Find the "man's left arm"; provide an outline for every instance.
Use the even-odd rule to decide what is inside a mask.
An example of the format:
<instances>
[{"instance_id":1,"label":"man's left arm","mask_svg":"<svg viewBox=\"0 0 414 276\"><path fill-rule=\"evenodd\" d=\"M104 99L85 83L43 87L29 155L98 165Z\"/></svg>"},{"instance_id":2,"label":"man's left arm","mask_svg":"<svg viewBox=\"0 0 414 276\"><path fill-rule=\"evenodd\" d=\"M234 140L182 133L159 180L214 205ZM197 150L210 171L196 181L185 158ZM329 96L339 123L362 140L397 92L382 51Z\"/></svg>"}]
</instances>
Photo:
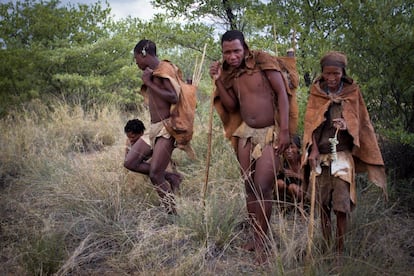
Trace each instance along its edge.
<instances>
[{"instance_id":1,"label":"man's left arm","mask_svg":"<svg viewBox=\"0 0 414 276\"><path fill-rule=\"evenodd\" d=\"M280 119L279 125L280 129L279 138L279 143L278 147L276 151L277 154L281 154L288 148L290 143L289 130L289 105L288 96L284 82L283 78L280 72L275 70L266 70L264 71L273 91L277 97L279 117Z\"/></svg>"}]
</instances>

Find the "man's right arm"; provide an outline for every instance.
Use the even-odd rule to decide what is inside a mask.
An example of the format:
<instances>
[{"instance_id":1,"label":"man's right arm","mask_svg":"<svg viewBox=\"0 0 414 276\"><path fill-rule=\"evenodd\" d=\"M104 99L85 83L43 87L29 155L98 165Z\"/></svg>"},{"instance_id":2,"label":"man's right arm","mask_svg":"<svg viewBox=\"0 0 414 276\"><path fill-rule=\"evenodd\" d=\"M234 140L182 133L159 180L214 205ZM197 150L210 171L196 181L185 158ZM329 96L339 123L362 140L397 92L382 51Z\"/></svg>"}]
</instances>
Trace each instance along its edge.
<instances>
[{"instance_id":1,"label":"man's right arm","mask_svg":"<svg viewBox=\"0 0 414 276\"><path fill-rule=\"evenodd\" d=\"M220 76L222 71L220 62L213 62L210 67L210 75L213 80L214 80L217 91L221 101L223 105L228 112L233 112L237 110L237 99L232 89L231 90L227 90L224 86L223 82L221 81Z\"/></svg>"},{"instance_id":2,"label":"man's right arm","mask_svg":"<svg viewBox=\"0 0 414 276\"><path fill-rule=\"evenodd\" d=\"M220 97L222 103L228 112L233 112L237 110L237 100L233 92L233 90L230 90L230 91L225 88L221 80L216 80L215 83L216 84L216 88Z\"/></svg>"}]
</instances>

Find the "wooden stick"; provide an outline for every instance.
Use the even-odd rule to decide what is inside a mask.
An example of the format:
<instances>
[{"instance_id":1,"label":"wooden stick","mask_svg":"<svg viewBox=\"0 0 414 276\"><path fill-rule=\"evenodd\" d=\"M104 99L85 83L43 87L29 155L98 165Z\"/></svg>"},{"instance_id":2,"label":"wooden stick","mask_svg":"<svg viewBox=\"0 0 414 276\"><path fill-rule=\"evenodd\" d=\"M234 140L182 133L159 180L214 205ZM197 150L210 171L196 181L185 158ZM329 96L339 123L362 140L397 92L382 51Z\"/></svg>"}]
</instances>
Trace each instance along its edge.
<instances>
[{"instance_id":1,"label":"wooden stick","mask_svg":"<svg viewBox=\"0 0 414 276\"><path fill-rule=\"evenodd\" d=\"M196 77L197 73L198 75L197 69L198 71L198 56L196 56L196 60L195 61L193 73L192 78L192 82L193 84Z\"/></svg>"},{"instance_id":2,"label":"wooden stick","mask_svg":"<svg viewBox=\"0 0 414 276\"><path fill-rule=\"evenodd\" d=\"M295 51L296 49L296 30L293 30L291 41L291 46Z\"/></svg>"},{"instance_id":3,"label":"wooden stick","mask_svg":"<svg viewBox=\"0 0 414 276\"><path fill-rule=\"evenodd\" d=\"M278 56L277 38L276 25L277 24L273 24L274 38L275 42L275 46L276 56Z\"/></svg>"},{"instance_id":4,"label":"wooden stick","mask_svg":"<svg viewBox=\"0 0 414 276\"><path fill-rule=\"evenodd\" d=\"M314 225L315 219L314 221L315 213L315 207L316 187L316 172L312 169L310 173L311 194L310 218L309 219L308 233L307 254L307 259L308 261L312 259L312 249L313 241Z\"/></svg>"},{"instance_id":5,"label":"wooden stick","mask_svg":"<svg viewBox=\"0 0 414 276\"><path fill-rule=\"evenodd\" d=\"M212 128L214 104L214 97L215 89L214 80L213 83L213 90L210 97L210 108L209 112L208 133L208 142L207 147L206 164L206 168L205 181L203 187L203 206L205 206L205 201L208 183L211 156L212 140Z\"/></svg>"},{"instance_id":6,"label":"wooden stick","mask_svg":"<svg viewBox=\"0 0 414 276\"><path fill-rule=\"evenodd\" d=\"M196 81L198 86L202 76L202 67L204 63L206 52L207 44L205 44L203 49L203 53L202 55L200 64L199 69L199 73Z\"/></svg>"},{"instance_id":7,"label":"wooden stick","mask_svg":"<svg viewBox=\"0 0 414 276\"><path fill-rule=\"evenodd\" d=\"M199 83L201 79L202 75L202 69L206 53L206 50L207 44L205 44L203 49L203 53L199 64L198 61L198 57L196 60L195 67L193 75L193 85L198 86Z\"/></svg>"}]
</instances>

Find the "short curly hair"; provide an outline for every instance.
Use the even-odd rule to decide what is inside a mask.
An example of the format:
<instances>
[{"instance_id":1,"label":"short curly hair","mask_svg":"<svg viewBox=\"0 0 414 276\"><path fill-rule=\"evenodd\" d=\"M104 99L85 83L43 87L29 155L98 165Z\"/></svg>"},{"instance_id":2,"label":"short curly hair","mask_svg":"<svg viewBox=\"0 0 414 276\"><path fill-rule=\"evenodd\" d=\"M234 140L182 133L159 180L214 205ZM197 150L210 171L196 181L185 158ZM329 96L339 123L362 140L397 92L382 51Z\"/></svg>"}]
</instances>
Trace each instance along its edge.
<instances>
[{"instance_id":1,"label":"short curly hair","mask_svg":"<svg viewBox=\"0 0 414 276\"><path fill-rule=\"evenodd\" d=\"M143 134L145 130L145 127L142 121L138 119L132 119L127 122L124 128L124 132L127 133L131 132L135 134Z\"/></svg>"}]
</instances>

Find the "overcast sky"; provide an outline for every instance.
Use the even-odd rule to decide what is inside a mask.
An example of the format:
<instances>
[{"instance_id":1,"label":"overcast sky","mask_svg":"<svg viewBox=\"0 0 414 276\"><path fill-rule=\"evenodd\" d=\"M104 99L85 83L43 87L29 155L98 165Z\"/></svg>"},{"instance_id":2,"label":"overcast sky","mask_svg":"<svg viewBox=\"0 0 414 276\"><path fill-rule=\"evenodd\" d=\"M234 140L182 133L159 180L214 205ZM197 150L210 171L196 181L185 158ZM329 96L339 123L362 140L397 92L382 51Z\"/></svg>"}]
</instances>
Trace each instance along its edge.
<instances>
[{"instance_id":1,"label":"overcast sky","mask_svg":"<svg viewBox=\"0 0 414 276\"><path fill-rule=\"evenodd\" d=\"M107 0L111 8L113 16L116 20L127 17L128 15L139 18L143 20L147 20L151 19L155 12L160 14L161 10L153 8L149 0ZM66 5L69 3L75 6L77 3L86 4L90 4L98 2L98 0L60 0L61 4ZM5 3L10 2L10 0L0 0L1 3ZM104 0L100 1L104 6ZM12 2L16 2L16 0L12 0Z\"/></svg>"},{"instance_id":2,"label":"overcast sky","mask_svg":"<svg viewBox=\"0 0 414 276\"><path fill-rule=\"evenodd\" d=\"M161 11L153 8L149 0L108 0L110 6L112 10L112 14L113 14L116 20L127 17L129 15L145 20L151 19L154 14ZM65 4L68 3L74 4L79 3L86 4L90 4L98 2L97 0L61 0L61 3ZM101 1L102 3L105 1Z\"/></svg>"}]
</instances>

